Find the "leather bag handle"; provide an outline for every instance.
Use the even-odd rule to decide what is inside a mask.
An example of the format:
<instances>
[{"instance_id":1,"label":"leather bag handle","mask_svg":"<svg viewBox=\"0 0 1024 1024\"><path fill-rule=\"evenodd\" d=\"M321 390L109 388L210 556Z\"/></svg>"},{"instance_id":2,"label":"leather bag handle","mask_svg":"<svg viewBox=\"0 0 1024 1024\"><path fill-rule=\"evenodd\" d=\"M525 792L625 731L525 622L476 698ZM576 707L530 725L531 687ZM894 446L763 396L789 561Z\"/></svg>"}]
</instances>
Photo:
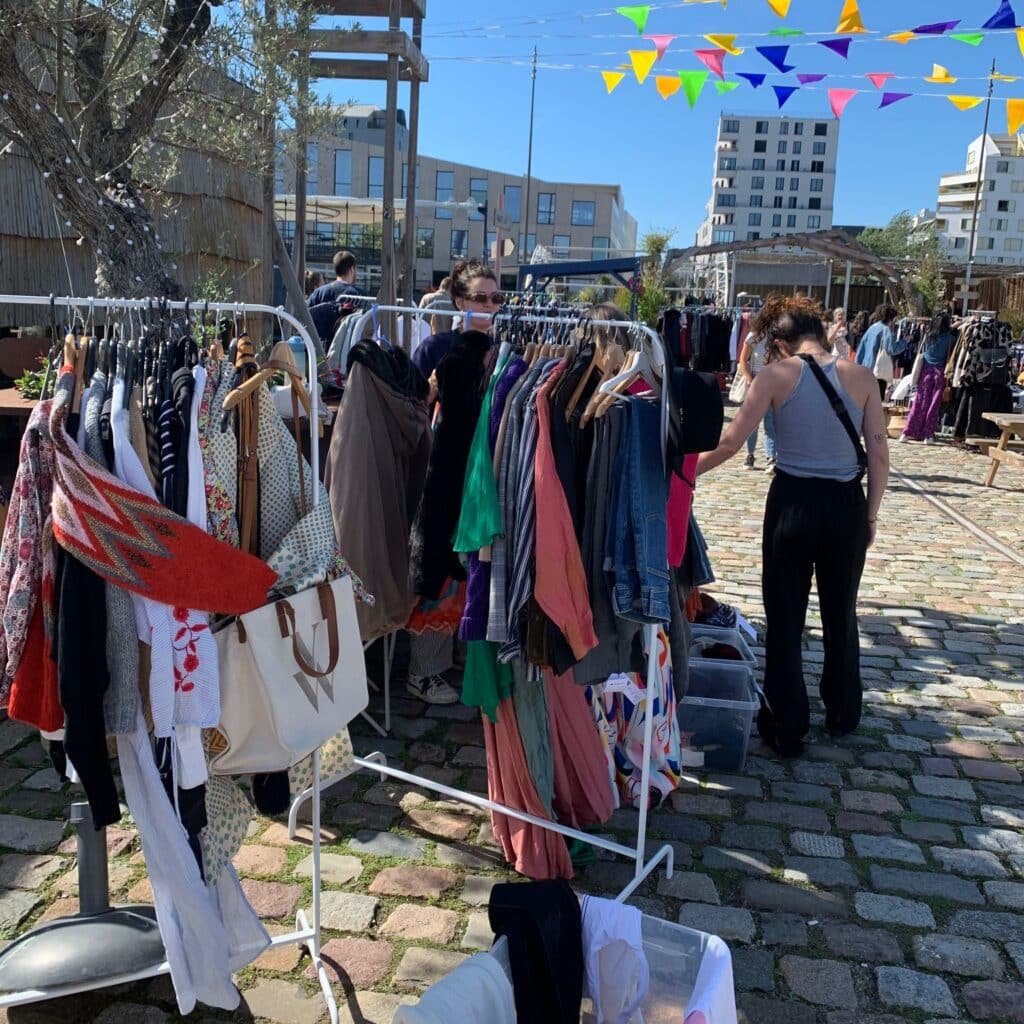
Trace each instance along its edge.
<instances>
[{"instance_id":1,"label":"leather bag handle","mask_svg":"<svg viewBox=\"0 0 1024 1024\"><path fill-rule=\"evenodd\" d=\"M316 678L331 676L336 668L340 653L336 607L333 591L329 583L318 584L317 590L322 615L327 624L329 648L328 665L322 670L308 663L299 648L294 609L289 601L281 600L275 604L282 640L291 637L293 654L296 664L309 676Z\"/></svg>"}]
</instances>

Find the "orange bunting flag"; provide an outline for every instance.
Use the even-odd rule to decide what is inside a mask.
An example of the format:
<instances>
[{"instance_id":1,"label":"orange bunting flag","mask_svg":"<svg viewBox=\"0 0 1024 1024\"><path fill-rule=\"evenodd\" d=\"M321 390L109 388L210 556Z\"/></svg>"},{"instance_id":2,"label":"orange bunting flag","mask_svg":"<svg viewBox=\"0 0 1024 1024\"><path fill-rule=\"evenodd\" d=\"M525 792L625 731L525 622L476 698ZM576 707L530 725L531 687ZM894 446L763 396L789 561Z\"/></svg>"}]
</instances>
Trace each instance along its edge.
<instances>
[{"instance_id":1,"label":"orange bunting flag","mask_svg":"<svg viewBox=\"0 0 1024 1024\"><path fill-rule=\"evenodd\" d=\"M833 114L839 119L849 103L857 94L858 90L850 89L840 89L834 88L828 90L829 100Z\"/></svg>"},{"instance_id":2,"label":"orange bunting flag","mask_svg":"<svg viewBox=\"0 0 1024 1024\"><path fill-rule=\"evenodd\" d=\"M791 4L791 0L766 0L775 14L781 18L784 18L788 15Z\"/></svg>"},{"instance_id":3,"label":"orange bunting flag","mask_svg":"<svg viewBox=\"0 0 1024 1024\"><path fill-rule=\"evenodd\" d=\"M1024 123L1024 99L1008 99L1007 104L1008 128L1008 133L1012 135L1016 134Z\"/></svg>"},{"instance_id":4,"label":"orange bunting flag","mask_svg":"<svg viewBox=\"0 0 1024 1024\"><path fill-rule=\"evenodd\" d=\"M739 56L745 51L735 45L737 37L735 34L713 34L703 37L716 47L725 51L732 56Z\"/></svg>"},{"instance_id":5,"label":"orange bunting flag","mask_svg":"<svg viewBox=\"0 0 1024 1024\"><path fill-rule=\"evenodd\" d=\"M694 51L695 56L713 73L723 80L725 79L724 68L724 60L727 52L718 48L713 50L698 50Z\"/></svg>"},{"instance_id":6,"label":"orange bunting flag","mask_svg":"<svg viewBox=\"0 0 1024 1024\"><path fill-rule=\"evenodd\" d=\"M649 74L657 58L657 51L644 51L630 50L628 52L637 81L642 85Z\"/></svg>"},{"instance_id":7,"label":"orange bunting flag","mask_svg":"<svg viewBox=\"0 0 1024 1024\"><path fill-rule=\"evenodd\" d=\"M601 73L605 84L607 93L611 94L624 78L625 74L621 71L602 71Z\"/></svg>"},{"instance_id":8,"label":"orange bunting flag","mask_svg":"<svg viewBox=\"0 0 1024 1024\"><path fill-rule=\"evenodd\" d=\"M645 40L651 41L655 44L658 62L663 59L669 46L678 36L673 35L644 35Z\"/></svg>"},{"instance_id":9,"label":"orange bunting flag","mask_svg":"<svg viewBox=\"0 0 1024 1024\"><path fill-rule=\"evenodd\" d=\"M979 105L983 102L983 97L978 97L951 95L946 97L956 108L962 111L970 110Z\"/></svg>"},{"instance_id":10,"label":"orange bunting flag","mask_svg":"<svg viewBox=\"0 0 1024 1024\"><path fill-rule=\"evenodd\" d=\"M858 0L845 0L838 25L836 29L836 34L847 34L864 33L868 31L864 26L859 8Z\"/></svg>"},{"instance_id":11,"label":"orange bunting flag","mask_svg":"<svg viewBox=\"0 0 1024 1024\"><path fill-rule=\"evenodd\" d=\"M913 31L902 31L904 32L895 33L885 37L886 41L893 41L905 45L917 37Z\"/></svg>"},{"instance_id":12,"label":"orange bunting flag","mask_svg":"<svg viewBox=\"0 0 1024 1024\"><path fill-rule=\"evenodd\" d=\"M682 85L682 80L677 76L659 76L654 77L657 90L663 99L667 100L671 96L678 92Z\"/></svg>"}]
</instances>

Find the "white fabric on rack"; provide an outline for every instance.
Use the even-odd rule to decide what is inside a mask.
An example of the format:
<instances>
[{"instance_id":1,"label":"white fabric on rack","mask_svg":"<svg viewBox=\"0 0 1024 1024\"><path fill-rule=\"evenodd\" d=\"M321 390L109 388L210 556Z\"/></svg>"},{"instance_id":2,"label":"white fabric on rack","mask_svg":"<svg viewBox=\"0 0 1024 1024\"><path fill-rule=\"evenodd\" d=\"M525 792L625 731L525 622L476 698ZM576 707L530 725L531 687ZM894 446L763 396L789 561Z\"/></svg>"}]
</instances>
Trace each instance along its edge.
<instances>
[{"instance_id":1,"label":"white fabric on rack","mask_svg":"<svg viewBox=\"0 0 1024 1024\"><path fill-rule=\"evenodd\" d=\"M704 952L694 990L687 1005L684 1024L737 1024L737 1014L735 1002L731 956L727 946L718 936L710 936Z\"/></svg>"},{"instance_id":2,"label":"white fabric on rack","mask_svg":"<svg viewBox=\"0 0 1024 1024\"><path fill-rule=\"evenodd\" d=\"M584 995L589 996L595 1007L597 1024L639 1024L643 1017L638 1011L647 994L650 981L649 967L643 945L641 912L636 908L603 898L584 896L581 901L584 968Z\"/></svg>"},{"instance_id":3,"label":"white fabric on rack","mask_svg":"<svg viewBox=\"0 0 1024 1024\"><path fill-rule=\"evenodd\" d=\"M393 1019L393 1024L502 1024L516 1024L516 1013L512 985L498 961L488 953L480 953L465 961L443 979L427 990L417 1006L400 1006Z\"/></svg>"},{"instance_id":4,"label":"white fabric on rack","mask_svg":"<svg viewBox=\"0 0 1024 1024\"><path fill-rule=\"evenodd\" d=\"M185 833L163 788L140 710L133 734L117 736L118 753L127 802L139 830L157 918L181 1015L190 1014L198 1000L210 1006L233 1010L241 1000L230 974L253 960L268 946L271 939L243 895L235 871L225 870L213 891L205 886Z\"/></svg>"}]
</instances>

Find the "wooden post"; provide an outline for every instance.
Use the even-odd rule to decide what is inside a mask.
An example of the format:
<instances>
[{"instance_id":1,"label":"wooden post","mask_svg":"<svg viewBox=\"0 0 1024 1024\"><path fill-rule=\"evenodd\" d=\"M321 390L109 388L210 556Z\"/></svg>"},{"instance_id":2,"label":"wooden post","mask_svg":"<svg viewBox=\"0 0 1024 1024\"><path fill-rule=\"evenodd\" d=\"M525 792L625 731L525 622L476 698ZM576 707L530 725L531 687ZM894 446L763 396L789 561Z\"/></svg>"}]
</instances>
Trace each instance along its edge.
<instances>
[{"instance_id":1,"label":"wooden post","mask_svg":"<svg viewBox=\"0 0 1024 1024\"><path fill-rule=\"evenodd\" d=\"M306 237L308 164L307 151L306 119L305 114L309 85L308 76L304 71L299 77L297 83L298 100L297 105L295 153L295 230L293 238L292 261L304 297L305 267L306 263L305 246ZM300 54L300 59L308 59L308 54Z\"/></svg>"},{"instance_id":2,"label":"wooden post","mask_svg":"<svg viewBox=\"0 0 1024 1024\"><path fill-rule=\"evenodd\" d=\"M417 254L417 221L416 198L418 179L417 167L418 157L418 131L420 92L420 78L414 75L411 80L410 89L406 191L404 270L402 277L403 283L402 294L408 304L415 305L415 289ZM413 22L412 40L418 49L422 44L422 19L417 17Z\"/></svg>"},{"instance_id":3,"label":"wooden post","mask_svg":"<svg viewBox=\"0 0 1024 1024\"><path fill-rule=\"evenodd\" d=\"M397 134L397 122L399 59L398 54L390 53L387 60L386 109L381 259L381 285L377 296L382 305L396 305L396 271L394 229L395 197L395 154ZM396 32L401 28L401 0L391 0L390 9L389 30ZM387 337L395 338L394 314L386 314L383 329Z\"/></svg>"},{"instance_id":4,"label":"wooden post","mask_svg":"<svg viewBox=\"0 0 1024 1024\"><path fill-rule=\"evenodd\" d=\"M849 316L849 305L852 275L852 261L848 260L846 266L846 272L844 292L843 306L847 311Z\"/></svg>"}]
</instances>

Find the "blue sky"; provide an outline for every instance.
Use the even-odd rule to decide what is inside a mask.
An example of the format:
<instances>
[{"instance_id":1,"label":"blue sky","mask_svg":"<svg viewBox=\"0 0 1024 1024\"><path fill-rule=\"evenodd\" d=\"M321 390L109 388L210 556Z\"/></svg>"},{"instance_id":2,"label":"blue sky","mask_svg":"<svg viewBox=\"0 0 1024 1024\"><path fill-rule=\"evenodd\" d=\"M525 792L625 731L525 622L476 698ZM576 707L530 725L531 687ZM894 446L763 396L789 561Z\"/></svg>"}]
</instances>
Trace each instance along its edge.
<instances>
[{"instance_id":1,"label":"blue sky","mask_svg":"<svg viewBox=\"0 0 1024 1024\"><path fill-rule=\"evenodd\" d=\"M789 16L781 21L764 0L729 0L725 9L718 3L653 2L646 33L679 34L654 74L704 68L692 51L712 46L698 37L705 33L738 33L746 53L725 59L727 78L739 72L770 72L768 82L756 91L744 82L731 95L720 96L709 81L692 111L682 92L662 101L651 78L641 87L630 73L613 94L607 96L599 72L628 61L627 50L652 48L626 19L614 13L615 0L523 0L469 4L461 0L429 0L423 51L431 62L430 81L421 92L420 152L514 173L525 173L527 162L531 50L536 44L539 58L533 168L536 175L551 180L619 183L642 232L651 227L674 229L676 243L691 243L710 192L718 118L723 111L745 114L777 112L772 85L794 84L796 73L827 73L830 79L797 92L784 107L788 115L829 116L827 87L861 89L843 115L835 219L840 224L882 224L900 210L934 206L939 175L963 169L967 143L981 133L984 106L961 113L938 94L983 95L992 59L1003 73L1024 75L1024 62L1014 33L990 32L978 47L943 37L921 37L904 46L872 36L854 36L848 62L816 42L833 36L844 0L792 0ZM886 35L932 22L961 20L958 32L977 30L996 11L1000 0L860 0L864 26ZM909 77L888 82L890 91L927 93L879 111L880 93L862 76L876 71ZM325 83L326 94L384 104L382 83ZM753 47L789 44L794 72L778 76ZM925 83L934 62L945 66L961 80L949 87ZM742 37L788 26L808 33L797 39ZM1017 84L996 83L996 96L1024 98L1024 76ZM1006 132L1005 102L993 102L991 131ZM1024 0L1011 0L1023 20ZM401 103L407 107L408 89L401 87ZM570 70L548 69L543 65L570 65Z\"/></svg>"}]
</instances>

